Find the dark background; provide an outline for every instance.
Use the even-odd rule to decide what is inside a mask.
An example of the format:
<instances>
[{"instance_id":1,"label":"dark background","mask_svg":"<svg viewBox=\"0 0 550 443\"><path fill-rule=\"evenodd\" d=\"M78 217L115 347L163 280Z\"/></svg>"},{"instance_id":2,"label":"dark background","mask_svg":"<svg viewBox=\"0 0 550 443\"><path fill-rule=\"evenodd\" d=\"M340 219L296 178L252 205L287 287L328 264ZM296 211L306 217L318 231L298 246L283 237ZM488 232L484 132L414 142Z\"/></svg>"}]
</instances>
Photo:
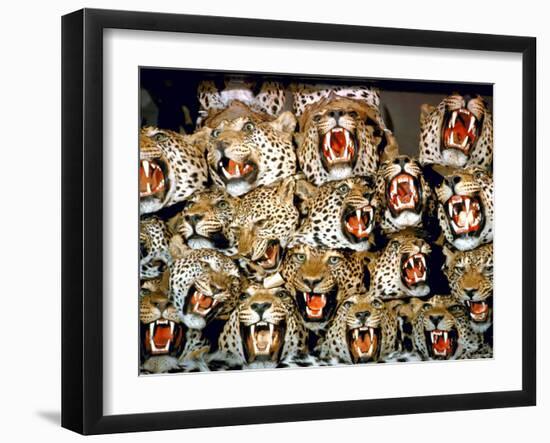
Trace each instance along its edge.
<instances>
[{"instance_id":1,"label":"dark background","mask_svg":"<svg viewBox=\"0 0 550 443\"><path fill-rule=\"evenodd\" d=\"M140 121L141 125L151 125L188 133L193 132L199 106L197 98L197 88L200 81L206 79L214 79L219 88L223 88L223 81L226 76L243 76L254 79L258 85L264 80L277 80L286 85L292 82L315 83L337 85L345 84L371 86L379 89L382 110L386 124L394 132L402 153L417 155L418 151L420 105L425 103L436 105L446 96L455 92L472 95L482 95L492 108L493 84L424 81L358 78L340 78L299 75L265 74L226 72L217 72L196 70L153 68L141 67L140 72ZM291 110L291 97L288 93L285 108ZM183 107L188 108L187 116Z\"/></svg>"}]
</instances>

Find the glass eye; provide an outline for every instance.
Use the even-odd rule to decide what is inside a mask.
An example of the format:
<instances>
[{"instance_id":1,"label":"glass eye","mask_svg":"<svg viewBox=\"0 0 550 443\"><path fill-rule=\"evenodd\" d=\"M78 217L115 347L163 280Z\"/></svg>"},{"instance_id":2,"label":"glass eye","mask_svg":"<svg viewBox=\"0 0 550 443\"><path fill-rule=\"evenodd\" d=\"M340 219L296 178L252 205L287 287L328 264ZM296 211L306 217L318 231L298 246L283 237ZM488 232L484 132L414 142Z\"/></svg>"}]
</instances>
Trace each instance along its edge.
<instances>
[{"instance_id":1,"label":"glass eye","mask_svg":"<svg viewBox=\"0 0 550 443\"><path fill-rule=\"evenodd\" d=\"M249 299L249 294L248 294L244 292L239 295L239 300L241 300L242 301L247 299L248 297Z\"/></svg>"},{"instance_id":2,"label":"glass eye","mask_svg":"<svg viewBox=\"0 0 550 443\"><path fill-rule=\"evenodd\" d=\"M425 303L422 305L422 309L426 310L431 308L431 304L429 303Z\"/></svg>"},{"instance_id":3,"label":"glass eye","mask_svg":"<svg viewBox=\"0 0 550 443\"><path fill-rule=\"evenodd\" d=\"M384 306L382 301L376 299L372 301L372 306L378 309L380 309Z\"/></svg>"},{"instance_id":4,"label":"glass eye","mask_svg":"<svg viewBox=\"0 0 550 443\"><path fill-rule=\"evenodd\" d=\"M222 200L217 203L217 207L220 209L227 209L229 207L229 203L225 200Z\"/></svg>"},{"instance_id":5,"label":"glass eye","mask_svg":"<svg viewBox=\"0 0 550 443\"><path fill-rule=\"evenodd\" d=\"M328 260L328 263L332 265L335 265L339 263L341 259L339 256L330 256Z\"/></svg>"},{"instance_id":6,"label":"glass eye","mask_svg":"<svg viewBox=\"0 0 550 443\"><path fill-rule=\"evenodd\" d=\"M244 131L249 132L253 131L255 129L255 125L252 122L248 122L244 124L243 129Z\"/></svg>"},{"instance_id":7,"label":"glass eye","mask_svg":"<svg viewBox=\"0 0 550 443\"><path fill-rule=\"evenodd\" d=\"M349 111L349 116L353 118L357 118L358 117L358 113L355 111L351 111L350 113Z\"/></svg>"},{"instance_id":8,"label":"glass eye","mask_svg":"<svg viewBox=\"0 0 550 443\"><path fill-rule=\"evenodd\" d=\"M294 260L299 263L303 263L305 261L306 257L306 255L302 253L296 253L298 254L294 254Z\"/></svg>"},{"instance_id":9,"label":"glass eye","mask_svg":"<svg viewBox=\"0 0 550 443\"><path fill-rule=\"evenodd\" d=\"M157 133L153 135L153 139L157 142L162 142L167 140L169 136L163 133Z\"/></svg>"},{"instance_id":10,"label":"glass eye","mask_svg":"<svg viewBox=\"0 0 550 443\"><path fill-rule=\"evenodd\" d=\"M321 120L322 116L319 114L317 114L313 116L313 120L316 124L317 123Z\"/></svg>"},{"instance_id":11,"label":"glass eye","mask_svg":"<svg viewBox=\"0 0 550 443\"><path fill-rule=\"evenodd\" d=\"M343 304L345 308L350 308L353 304L353 302L349 300L347 302L346 300Z\"/></svg>"},{"instance_id":12,"label":"glass eye","mask_svg":"<svg viewBox=\"0 0 550 443\"><path fill-rule=\"evenodd\" d=\"M211 136L213 138L218 138L222 131L220 129L216 129L212 131Z\"/></svg>"},{"instance_id":13,"label":"glass eye","mask_svg":"<svg viewBox=\"0 0 550 443\"><path fill-rule=\"evenodd\" d=\"M267 219L260 219L255 222L256 227L262 228L266 226L267 222Z\"/></svg>"},{"instance_id":14,"label":"glass eye","mask_svg":"<svg viewBox=\"0 0 550 443\"><path fill-rule=\"evenodd\" d=\"M344 194L345 193L349 192L350 188L347 184L343 183L345 184L341 184L338 188L339 192Z\"/></svg>"}]
</instances>

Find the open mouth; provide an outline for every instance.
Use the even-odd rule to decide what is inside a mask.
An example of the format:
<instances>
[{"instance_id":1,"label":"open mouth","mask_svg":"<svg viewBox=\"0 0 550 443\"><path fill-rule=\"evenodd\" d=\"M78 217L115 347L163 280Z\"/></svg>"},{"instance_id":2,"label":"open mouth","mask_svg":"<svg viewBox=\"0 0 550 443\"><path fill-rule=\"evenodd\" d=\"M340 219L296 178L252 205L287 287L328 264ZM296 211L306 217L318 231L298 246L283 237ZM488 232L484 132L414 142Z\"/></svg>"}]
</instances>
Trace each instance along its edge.
<instances>
[{"instance_id":1,"label":"open mouth","mask_svg":"<svg viewBox=\"0 0 550 443\"><path fill-rule=\"evenodd\" d=\"M404 211L412 211L419 212L420 208L420 187L417 179L407 173L401 173L393 178L389 183L387 191L388 201L388 206L393 216L395 216Z\"/></svg>"},{"instance_id":2,"label":"open mouth","mask_svg":"<svg viewBox=\"0 0 550 443\"><path fill-rule=\"evenodd\" d=\"M188 297L187 309L187 313L193 314L197 314L203 317L208 316L219 303L215 298L209 295L204 294L194 286L190 289L190 293Z\"/></svg>"},{"instance_id":3,"label":"open mouth","mask_svg":"<svg viewBox=\"0 0 550 443\"><path fill-rule=\"evenodd\" d=\"M280 245L278 241L273 241L269 243L269 244L264 254L257 262L257 264L266 270L272 270L278 267L280 261L281 255L281 251Z\"/></svg>"},{"instance_id":4,"label":"open mouth","mask_svg":"<svg viewBox=\"0 0 550 443\"><path fill-rule=\"evenodd\" d=\"M377 360L379 354L380 342L380 329L371 327L366 327L366 326L348 330L347 335L349 349L354 363L364 363Z\"/></svg>"},{"instance_id":5,"label":"open mouth","mask_svg":"<svg viewBox=\"0 0 550 443\"><path fill-rule=\"evenodd\" d=\"M334 311L336 305L337 293L337 289L335 288L327 293L304 292L298 291L297 296L297 300L299 308L306 321L319 322L328 320Z\"/></svg>"},{"instance_id":6,"label":"open mouth","mask_svg":"<svg viewBox=\"0 0 550 443\"><path fill-rule=\"evenodd\" d=\"M439 330L437 329L425 332L426 338L426 342L428 345L428 351L431 357L435 359L447 359L453 356L457 347L457 341L458 335L456 329L448 330Z\"/></svg>"},{"instance_id":7,"label":"open mouth","mask_svg":"<svg viewBox=\"0 0 550 443\"><path fill-rule=\"evenodd\" d=\"M168 355L178 353L182 346L184 337L184 328L181 324L170 320L163 319L159 319L147 324L142 324L142 343L145 349L145 354L149 356Z\"/></svg>"},{"instance_id":8,"label":"open mouth","mask_svg":"<svg viewBox=\"0 0 550 443\"><path fill-rule=\"evenodd\" d=\"M286 326L284 322L275 325L265 321L261 321L246 327L241 322L241 336L243 339L243 346L248 363L256 361L278 361L283 343Z\"/></svg>"},{"instance_id":9,"label":"open mouth","mask_svg":"<svg viewBox=\"0 0 550 443\"><path fill-rule=\"evenodd\" d=\"M353 241L361 241L367 239L373 230L374 222L374 208L369 205L363 206L365 207L355 209L351 207L345 210L344 213L343 220L344 232L349 239Z\"/></svg>"},{"instance_id":10,"label":"open mouth","mask_svg":"<svg viewBox=\"0 0 550 443\"><path fill-rule=\"evenodd\" d=\"M477 140L479 123L475 116L471 112L466 109L454 110L449 114L443 130L443 143L444 149L455 149L461 151L467 156Z\"/></svg>"},{"instance_id":11,"label":"open mouth","mask_svg":"<svg viewBox=\"0 0 550 443\"><path fill-rule=\"evenodd\" d=\"M408 287L413 287L420 284L426 283L427 279L427 273L426 258L423 253L418 253L409 257L403 261L402 266L402 279Z\"/></svg>"},{"instance_id":12,"label":"open mouth","mask_svg":"<svg viewBox=\"0 0 550 443\"><path fill-rule=\"evenodd\" d=\"M338 165L351 165L355 162L357 149L354 135L346 129L337 126L325 134L321 142L321 150L323 162L326 168L329 169Z\"/></svg>"},{"instance_id":13,"label":"open mouth","mask_svg":"<svg viewBox=\"0 0 550 443\"><path fill-rule=\"evenodd\" d=\"M158 160L147 160L140 160L139 173L139 182L140 198L144 198L164 193L166 188L166 176L164 163Z\"/></svg>"},{"instance_id":14,"label":"open mouth","mask_svg":"<svg viewBox=\"0 0 550 443\"><path fill-rule=\"evenodd\" d=\"M456 236L472 234L478 234L481 230L484 219L480 200L476 197L453 195L446 203L447 214L450 220L451 228Z\"/></svg>"},{"instance_id":15,"label":"open mouth","mask_svg":"<svg viewBox=\"0 0 550 443\"><path fill-rule=\"evenodd\" d=\"M469 309L471 321L482 323L487 321L489 317L490 313L490 304L486 301L466 301L466 304Z\"/></svg>"},{"instance_id":16,"label":"open mouth","mask_svg":"<svg viewBox=\"0 0 550 443\"><path fill-rule=\"evenodd\" d=\"M222 157L218 164L218 172L220 176L225 183L241 180L245 180L251 183L256 179L258 169L256 164L252 161L240 162L230 159L226 157Z\"/></svg>"}]
</instances>

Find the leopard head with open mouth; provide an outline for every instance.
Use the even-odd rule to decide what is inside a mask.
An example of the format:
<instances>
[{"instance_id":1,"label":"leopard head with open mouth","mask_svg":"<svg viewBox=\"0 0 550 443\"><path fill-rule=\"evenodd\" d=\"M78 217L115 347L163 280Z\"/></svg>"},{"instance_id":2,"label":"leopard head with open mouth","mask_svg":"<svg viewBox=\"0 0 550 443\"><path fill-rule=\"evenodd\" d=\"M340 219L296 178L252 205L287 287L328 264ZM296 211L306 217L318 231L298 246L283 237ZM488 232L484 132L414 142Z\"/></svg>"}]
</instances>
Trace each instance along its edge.
<instances>
[{"instance_id":1,"label":"leopard head with open mouth","mask_svg":"<svg viewBox=\"0 0 550 443\"><path fill-rule=\"evenodd\" d=\"M170 298L178 310L182 320L188 328L201 330L214 320L225 320L236 304L240 290L240 274L238 268L231 259L218 251L207 249L190 249L183 256L175 260L169 271L170 293Z\"/></svg>"},{"instance_id":2,"label":"leopard head with open mouth","mask_svg":"<svg viewBox=\"0 0 550 443\"><path fill-rule=\"evenodd\" d=\"M208 181L208 173L206 163L203 157L205 139L208 134L204 131L199 131L192 135L182 135L172 131L151 127L143 127L140 133L139 172L140 213L144 214L155 212L163 208L182 201L194 192L204 187Z\"/></svg>"},{"instance_id":3,"label":"leopard head with open mouth","mask_svg":"<svg viewBox=\"0 0 550 443\"><path fill-rule=\"evenodd\" d=\"M318 188L303 179L297 182L297 195L305 202L303 207L308 209L305 218L293 238L292 243L304 243L321 247L335 249L347 248L356 251L366 251L370 249L376 244L379 221L379 202L373 182L370 177L355 177L347 179L329 182L322 185Z\"/></svg>"},{"instance_id":4,"label":"leopard head with open mouth","mask_svg":"<svg viewBox=\"0 0 550 443\"><path fill-rule=\"evenodd\" d=\"M455 359L470 348L479 346L479 342L475 340L475 336L472 332L466 309L451 296L433 296L421 306L413 323L413 336L417 350L427 359L434 360L442 360Z\"/></svg>"},{"instance_id":5,"label":"leopard head with open mouth","mask_svg":"<svg viewBox=\"0 0 550 443\"><path fill-rule=\"evenodd\" d=\"M476 165L489 170L492 164L493 135L492 124L492 116L485 101L480 97L463 96L456 94L446 97L436 108L424 104L421 119L421 127L420 160L422 164L439 164L452 167L466 167Z\"/></svg>"},{"instance_id":6,"label":"leopard head with open mouth","mask_svg":"<svg viewBox=\"0 0 550 443\"><path fill-rule=\"evenodd\" d=\"M377 109L362 101L338 96L333 94L316 103L309 106L306 111L302 114L300 122L300 132L296 137L298 144L298 159L307 179L317 186L329 181L344 179L350 177L371 174L375 174L378 164L379 152L387 143L387 137L382 120Z\"/></svg>"},{"instance_id":7,"label":"leopard head with open mouth","mask_svg":"<svg viewBox=\"0 0 550 443\"><path fill-rule=\"evenodd\" d=\"M397 319L391 310L387 309L384 303L381 299L369 296L365 293L358 293L346 297L339 307L335 317L329 325L325 338L320 342L318 349L321 359L330 361L335 359L340 362L350 364L377 362L386 355L395 350L397 335Z\"/></svg>"},{"instance_id":8,"label":"leopard head with open mouth","mask_svg":"<svg viewBox=\"0 0 550 443\"><path fill-rule=\"evenodd\" d=\"M430 189L423 177L422 168L417 160L406 155L399 155L383 162L380 166L377 176L377 188L380 199L384 201L386 208L382 221L382 227L387 232L393 232L412 227L419 227L422 222L423 213L427 210L428 200L431 195Z\"/></svg>"},{"instance_id":9,"label":"leopard head with open mouth","mask_svg":"<svg viewBox=\"0 0 550 443\"><path fill-rule=\"evenodd\" d=\"M229 227L233 219L238 199L230 196L221 188L213 188L192 195L187 201L184 210L169 221L168 225L172 233L181 235L186 241L188 246L194 249L210 248L219 250L229 254L234 254L236 240Z\"/></svg>"},{"instance_id":10,"label":"leopard head with open mouth","mask_svg":"<svg viewBox=\"0 0 550 443\"><path fill-rule=\"evenodd\" d=\"M187 327L181 322L177 309L164 294L154 292L142 296L140 302L140 340L142 352L141 353L142 360L146 360L151 357L164 356L176 356L180 354L185 344Z\"/></svg>"},{"instance_id":11,"label":"leopard head with open mouth","mask_svg":"<svg viewBox=\"0 0 550 443\"><path fill-rule=\"evenodd\" d=\"M446 258L446 262L444 270L448 278L452 295L468 309L472 327L479 332L484 332L492 325L493 305L493 244L487 244L470 251L454 251L445 246L444 251Z\"/></svg>"},{"instance_id":12,"label":"leopard head with open mouth","mask_svg":"<svg viewBox=\"0 0 550 443\"><path fill-rule=\"evenodd\" d=\"M237 208L234 219L230 227L237 240L237 254L242 263L255 277L262 278L277 271L283 258L285 249L298 224L299 214L293 203L294 193L294 182L292 178L288 178L271 186L256 188L242 198Z\"/></svg>"},{"instance_id":13,"label":"leopard head with open mouth","mask_svg":"<svg viewBox=\"0 0 550 443\"><path fill-rule=\"evenodd\" d=\"M460 250L469 250L477 247L481 244L491 242L493 237L493 181L490 174L479 168L468 168L464 170L446 170L443 178L436 188L436 192L438 200L438 216L441 228L448 242Z\"/></svg>"},{"instance_id":14,"label":"leopard head with open mouth","mask_svg":"<svg viewBox=\"0 0 550 443\"><path fill-rule=\"evenodd\" d=\"M307 347L305 330L296 313L294 304L287 291L283 288L266 289L258 286L251 286L241 293L239 303L226 324L219 339L219 349L240 357L244 363L249 365L260 364L269 364L274 365L296 353L303 352Z\"/></svg>"},{"instance_id":15,"label":"leopard head with open mouth","mask_svg":"<svg viewBox=\"0 0 550 443\"><path fill-rule=\"evenodd\" d=\"M232 120L224 120L215 128L211 130L207 151L207 162L213 181L233 196L241 196L262 185L269 185L282 178L288 177L295 173L296 165L296 158L292 142L292 133L296 124L295 116L288 112L283 112L278 118L265 120L261 119L252 114Z\"/></svg>"}]
</instances>

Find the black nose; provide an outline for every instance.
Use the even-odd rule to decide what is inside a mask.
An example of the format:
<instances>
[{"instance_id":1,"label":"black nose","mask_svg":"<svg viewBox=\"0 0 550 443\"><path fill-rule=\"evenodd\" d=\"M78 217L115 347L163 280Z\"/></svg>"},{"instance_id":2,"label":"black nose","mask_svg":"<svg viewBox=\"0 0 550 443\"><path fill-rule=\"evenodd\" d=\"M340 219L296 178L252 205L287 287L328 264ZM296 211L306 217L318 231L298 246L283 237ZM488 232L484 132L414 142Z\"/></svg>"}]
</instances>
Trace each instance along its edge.
<instances>
[{"instance_id":1,"label":"black nose","mask_svg":"<svg viewBox=\"0 0 550 443\"><path fill-rule=\"evenodd\" d=\"M161 300L163 301L158 301L154 303L160 312L162 312L167 308L170 303L168 300Z\"/></svg>"},{"instance_id":2,"label":"black nose","mask_svg":"<svg viewBox=\"0 0 550 443\"><path fill-rule=\"evenodd\" d=\"M260 317L261 318L264 312L272 306L272 302L268 302L258 303L256 302L251 304L251 308L256 312L257 312Z\"/></svg>"},{"instance_id":3,"label":"black nose","mask_svg":"<svg viewBox=\"0 0 550 443\"><path fill-rule=\"evenodd\" d=\"M223 153L227 147L227 143L224 141L218 141L216 144L216 148Z\"/></svg>"},{"instance_id":4,"label":"black nose","mask_svg":"<svg viewBox=\"0 0 550 443\"><path fill-rule=\"evenodd\" d=\"M465 294L467 298L474 299L472 298L476 295L477 291L476 289L464 289L464 294Z\"/></svg>"},{"instance_id":5,"label":"black nose","mask_svg":"<svg viewBox=\"0 0 550 443\"><path fill-rule=\"evenodd\" d=\"M343 114L343 112L342 111L334 110L329 112L329 116L333 118L338 121L338 120Z\"/></svg>"},{"instance_id":6,"label":"black nose","mask_svg":"<svg viewBox=\"0 0 550 443\"><path fill-rule=\"evenodd\" d=\"M303 281L309 288L313 290L317 284L319 284L322 280L322 278L313 278L305 277L304 276Z\"/></svg>"},{"instance_id":7,"label":"black nose","mask_svg":"<svg viewBox=\"0 0 550 443\"><path fill-rule=\"evenodd\" d=\"M356 314L355 315L357 319L364 323L367 318L371 315L370 311L362 311L360 312L356 312Z\"/></svg>"},{"instance_id":8,"label":"black nose","mask_svg":"<svg viewBox=\"0 0 550 443\"><path fill-rule=\"evenodd\" d=\"M202 214L194 214L192 215L185 215L185 218L188 223L194 226L195 225L204 218Z\"/></svg>"},{"instance_id":9,"label":"black nose","mask_svg":"<svg viewBox=\"0 0 550 443\"><path fill-rule=\"evenodd\" d=\"M444 316L442 315L430 315L430 319L434 325L435 326L437 327L440 321L443 320Z\"/></svg>"}]
</instances>

